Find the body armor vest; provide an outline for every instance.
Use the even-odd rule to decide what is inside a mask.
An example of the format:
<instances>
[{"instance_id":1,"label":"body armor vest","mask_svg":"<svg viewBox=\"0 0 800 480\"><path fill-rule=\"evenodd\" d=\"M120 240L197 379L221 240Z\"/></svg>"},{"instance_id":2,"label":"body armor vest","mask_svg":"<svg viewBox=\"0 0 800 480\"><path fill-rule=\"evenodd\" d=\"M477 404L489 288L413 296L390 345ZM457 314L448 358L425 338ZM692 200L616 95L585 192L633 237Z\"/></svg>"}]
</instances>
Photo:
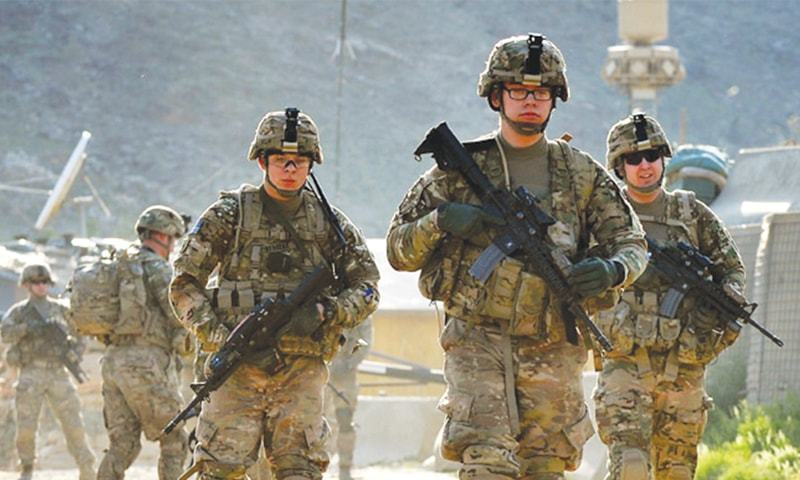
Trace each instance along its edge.
<instances>
[{"instance_id":1,"label":"body armor vest","mask_svg":"<svg viewBox=\"0 0 800 480\"><path fill-rule=\"evenodd\" d=\"M235 235L231 243L231 252L219 266L216 281L212 281L210 297L216 314L228 328L232 328L261 300L292 292L317 265L328 262L322 253L322 248L330 243L330 226L323 210L314 194L306 189L301 192L302 201L298 211L288 219L300 239L292 239L280 221L267 214L266 195L262 188L244 184L240 189L222 194L236 199L239 213ZM331 357L337 349L341 330L329 325L322 334L322 338L302 337L286 334L280 339L279 348L284 354ZM304 253L297 247L296 242L302 244Z\"/></svg>"},{"instance_id":2,"label":"body armor vest","mask_svg":"<svg viewBox=\"0 0 800 480\"><path fill-rule=\"evenodd\" d=\"M670 288L670 284L656 272L650 265L634 284L623 293L621 302L613 309L602 312L598 315L598 324L611 339L616 352L624 355L632 353L634 346L646 347L650 352L668 352L675 347L687 323L688 315L694 303L691 297L684 298L674 318L661 315L659 310L664 296ZM664 211L658 216L638 215L648 236L667 246L675 246L680 240L696 247L700 241L697 229L696 201L693 193L686 191L665 192Z\"/></svg>"},{"instance_id":3,"label":"body armor vest","mask_svg":"<svg viewBox=\"0 0 800 480\"><path fill-rule=\"evenodd\" d=\"M447 314L473 323L508 322L510 334L551 342L562 340L565 335L560 309L550 307L561 304L551 294L543 280L521 261L512 257L505 258L496 268L485 283L481 283L467 272L496 233L489 231L467 241L452 237L445 237L433 259L423 267L420 277L420 289L427 298L444 301ZM550 175L549 196L540 200L540 207L557 220L548 230L549 239L573 262L585 257L589 241L584 216L586 199L577 192L572 167L573 153L565 141L548 141L548 164ZM485 142L494 142L494 137L464 144L480 168L495 185L505 185L505 173L499 150L493 145L487 146ZM476 204L481 203L460 175L455 172L448 201Z\"/></svg>"}]
</instances>

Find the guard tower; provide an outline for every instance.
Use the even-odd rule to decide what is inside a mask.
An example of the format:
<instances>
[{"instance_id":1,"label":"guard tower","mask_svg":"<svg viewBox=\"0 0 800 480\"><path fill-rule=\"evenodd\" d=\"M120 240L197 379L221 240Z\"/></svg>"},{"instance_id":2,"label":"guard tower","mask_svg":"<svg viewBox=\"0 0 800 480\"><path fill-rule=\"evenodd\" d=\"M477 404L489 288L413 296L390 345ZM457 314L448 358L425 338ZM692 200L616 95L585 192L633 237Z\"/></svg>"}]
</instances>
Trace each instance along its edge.
<instances>
[{"instance_id":1,"label":"guard tower","mask_svg":"<svg viewBox=\"0 0 800 480\"><path fill-rule=\"evenodd\" d=\"M668 0L618 0L618 16L619 36L623 44L609 47L607 60L602 72L603 79L608 83L623 90L628 95L631 112L646 112L655 115L658 90L677 84L685 77L686 73L676 48L654 43L668 38Z\"/></svg>"}]
</instances>

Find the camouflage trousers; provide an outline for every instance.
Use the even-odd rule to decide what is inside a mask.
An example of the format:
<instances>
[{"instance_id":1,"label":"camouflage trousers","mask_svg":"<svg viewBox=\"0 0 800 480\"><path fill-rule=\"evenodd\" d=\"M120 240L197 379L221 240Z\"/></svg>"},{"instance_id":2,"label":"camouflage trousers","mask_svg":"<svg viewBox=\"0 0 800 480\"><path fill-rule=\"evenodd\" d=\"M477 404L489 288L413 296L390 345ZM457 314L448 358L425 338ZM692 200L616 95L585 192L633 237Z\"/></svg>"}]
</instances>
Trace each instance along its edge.
<instances>
[{"instance_id":1,"label":"camouflage trousers","mask_svg":"<svg viewBox=\"0 0 800 480\"><path fill-rule=\"evenodd\" d=\"M326 449L331 453L338 452L340 469L348 469L352 467L356 440L356 433L353 421L358 399L357 364L355 368L347 368L349 362L345 361L338 365L335 359L330 370L330 379L324 392L325 406L325 416L330 421L332 429L330 446Z\"/></svg>"},{"instance_id":2,"label":"camouflage trousers","mask_svg":"<svg viewBox=\"0 0 800 480\"><path fill-rule=\"evenodd\" d=\"M324 448L329 432L327 424L323 417L323 389L328 378L327 367L320 357L285 357L286 365L272 376L259 367L248 363L241 365L221 388L211 394L209 401L203 404L197 427L198 444L194 453L194 461L202 465L200 479L245 479L245 470L255 463L262 441L273 468L273 473L278 480L293 477L320 480L328 464L328 456Z\"/></svg>"},{"instance_id":3,"label":"camouflage trousers","mask_svg":"<svg viewBox=\"0 0 800 480\"><path fill-rule=\"evenodd\" d=\"M645 479L672 480L691 480L694 476L697 460L697 448L702 436L711 403L704 390L704 366L680 365L675 379L664 378L664 368L655 368L649 373L642 374L634 358L626 356L605 359L594 395L599 433L602 440L609 448L609 480ZM663 365L666 356L651 354L652 365Z\"/></svg>"},{"instance_id":4,"label":"camouflage trousers","mask_svg":"<svg viewBox=\"0 0 800 480\"><path fill-rule=\"evenodd\" d=\"M82 418L80 400L65 368L59 364L32 363L22 366L16 385L16 397L15 402L17 429L16 444L21 466L33 466L35 459L35 442L39 419L44 399L48 402L51 410L57 418L64 434L68 450L82 471L82 478L87 478L92 471L95 458L88 444Z\"/></svg>"},{"instance_id":5,"label":"camouflage trousers","mask_svg":"<svg viewBox=\"0 0 800 480\"><path fill-rule=\"evenodd\" d=\"M583 395L582 370L587 357L585 347L559 342L543 347L529 339L502 335L499 328L478 325L468 328L466 322L450 317L439 340L445 352L445 373L447 389L438 406L447 416L442 439L443 458L464 463L458 475L463 479L512 479L516 478L563 479L564 470L575 470L580 463L583 445L594 432ZM506 381L506 374L513 378L511 382ZM515 416L519 427L515 429Z\"/></svg>"},{"instance_id":6,"label":"camouflage trousers","mask_svg":"<svg viewBox=\"0 0 800 480\"><path fill-rule=\"evenodd\" d=\"M16 427L14 401L14 397L0 397L0 470L12 469L16 459L14 444L16 431Z\"/></svg>"},{"instance_id":7,"label":"camouflage trousers","mask_svg":"<svg viewBox=\"0 0 800 480\"><path fill-rule=\"evenodd\" d=\"M125 471L131 466L141 450L141 436L143 432L146 439L160 442L160 455L158 465L159 480L175 480L181 475L188 450L188 438L183 428L177 428L167 436L161 437L161 430L180 409L183 401L178 389L178 379L172 356L159 346L110 346L102 358L104 418L109 437L109 447L98 469L98 480L123 480Z\"/></svg>"}]
</instances>

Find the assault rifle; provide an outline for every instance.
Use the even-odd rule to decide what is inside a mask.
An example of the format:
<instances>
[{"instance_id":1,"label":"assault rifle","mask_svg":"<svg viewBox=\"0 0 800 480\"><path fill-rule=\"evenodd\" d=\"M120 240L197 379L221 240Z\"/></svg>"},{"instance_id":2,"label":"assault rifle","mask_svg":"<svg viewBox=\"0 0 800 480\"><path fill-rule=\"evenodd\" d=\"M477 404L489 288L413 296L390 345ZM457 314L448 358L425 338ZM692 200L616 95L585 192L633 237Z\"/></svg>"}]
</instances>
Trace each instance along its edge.
<instances>
[{"instance_id":1,"label":"assault rifle","mask_svg":"<svg viewBox=\"0 0 800 480\"><path fill-rule=\"evenodd\" d=\"M324 266L318 266L304 278L300 285L287 296L284 295L266 299L254 307L234 328L218 351L212 354L209 363L210 373L204 381L190 385L196 396L163 428L162 433L167 435L182 421L189 417L197 405L208 398L210 394L221 387L243 362L254 357L270 359L273 366L281 361L277 353L277 345L280 338L291 326L291 313L303 304L314 299L328 286L335 281L330 269Z\"/></svg>"},{"instance_id":2,"label":"assault rifle","mask_svg":"<svg viewBox=\"0 0 800 480\"><path fill-rule=\"evenodd\" d=\"M458 171L472 190L478 197L488 212L503 218L506 223L501 229L501 233L479 257L471 267L468 272L481 282L485 282L495 268L505 257L517 254L543 279L554 295L561 303L567 339L573 344L578 344L578 333L576 327L576 318L591 331L605 351L613 350L611 343L593 322L581 305L582 298L575 292L566 280L571 264L570 260L548 240L547 230L556 221L538 206L538 199L523 186L512 192L494 185L483 172L445 122L430 130L414 153L417 158L424 154L432 154L439 168L444 171Z\"/></svg>"},{"instance_id":3,"label":"assault rifle","mask_svg":"<svg viewBox=\"0 0 800 480\"><path fill-rule=\"evenodd\" d=\"M729 327L737 331L741 328L740 320L751 325L779 347L783 347L784 342L757 321L751 318L757 303L748 303L742 294L727 286L720 286L711 273L711 269L714 265L712 261L692 246L684 242L678 242L676 249L661 245L647 236L647 241L651 265L666 279L671 283L671 287L665 296L660 308L659 314L673 319L683 299L690 292L720 315L721 325Z\"/></svg>"},{"instance_id":4,"label":"assault rifle","mask_svg":"<svg viewBox=\"0 0 800 480\"><path fill-rule=\"evenodd\" d=\"M79 383L83 383L89 378L80 365L81 358L78 352L78 345L76 340L63 329L65 328L54 322L46 321L40 324L38 335L46 339L51 346L56 350L57 355L66 368Z\"/></svg>"}]
</instances>

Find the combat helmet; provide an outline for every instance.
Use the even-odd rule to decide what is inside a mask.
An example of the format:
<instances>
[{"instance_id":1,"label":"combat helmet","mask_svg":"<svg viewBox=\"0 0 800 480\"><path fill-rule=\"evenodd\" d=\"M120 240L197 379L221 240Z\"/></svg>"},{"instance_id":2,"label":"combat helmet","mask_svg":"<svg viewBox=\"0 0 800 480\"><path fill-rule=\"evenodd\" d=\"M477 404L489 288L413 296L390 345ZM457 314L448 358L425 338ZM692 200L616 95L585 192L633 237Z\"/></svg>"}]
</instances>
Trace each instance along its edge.
<instances>
[{"instance_id":1,"label":"combat helmet","mask_svg":"<svg viewBox=\"0 0 800 480\"><path fill-rule=\"evenodd\" d=\"M620 179L624 178L624 168L621 163L623 155L642 151L655 150L663 157L672 157L672 150L666 135L659 123L651 116L641 113L635 113L618 122L610 129L607 139L607 151L606 156L607 168L614 171Z\"/></svg>"},{"instance_id":2,"label":"combat helmet","mask_svg":"<svg viewBox=\"0 0 800 480\"><path fill-rule=\"evenodd\" d=\"M180 214L171 208L161 205L154 205L145 209L138 218L135 225L135 229L140 238L146 231L153 231L162 233L174 238L178 238L182 237L186 230L185 222Z\"/></svg>"},{"instance_id":3,"label":"combat helmet","mask_svg":"<svg viewBox=\"0 0 800 480\"><path fill-rule=\"evenodd\" d=\"M45 262L31 262L24 266L19 279L19 285L41 281L44 281L52 285L54 282L50 267Z\"/></svg>"},{"instance_id":4,"label":"combat helmet","mask_svg":"<svg viewBox=\"0 0 800 480\"><path fill-rule=\"evenodd\" d=\"M569 96L569 91L566 73L566 65L563 55L556 45L542 34L536 33L510 37L499 41L494 47L487 60L485 70L480 74L477 92L479 96L489 98L493 90L504 82L519 83L530 86L551 87L555 96L566 102Z\"/></svg>"},{"instance_id":5,"label":"combat helmet","mask_svg":"<svg viewBox=\"0 0 800 480\"><path fill-rule=\"evenodd\" d=\"M318 127L310 117L296 108L289 107L282 111L275 111L267 113L259 123L249 149L248 158L255 161L261 153L296 153L310 156L314 162L321 164L323 160L323 155L320 143Z\"/></svg>"}]
</instances>

